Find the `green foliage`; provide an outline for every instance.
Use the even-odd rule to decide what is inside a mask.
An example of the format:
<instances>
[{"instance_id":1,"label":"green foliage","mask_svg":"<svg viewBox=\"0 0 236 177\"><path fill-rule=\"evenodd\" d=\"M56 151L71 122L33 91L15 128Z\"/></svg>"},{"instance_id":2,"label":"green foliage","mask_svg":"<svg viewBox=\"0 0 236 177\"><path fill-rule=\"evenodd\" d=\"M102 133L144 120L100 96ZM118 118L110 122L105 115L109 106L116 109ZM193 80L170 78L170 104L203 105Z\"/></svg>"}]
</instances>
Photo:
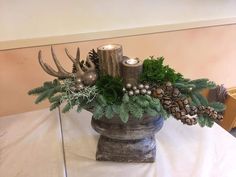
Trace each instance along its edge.
<instances>
[{"instance_id":1,"label":"green foliage","mask_svg":"<svg viewBox=\"0 0 236 177\"><path fill-rule=\"evenodd\" d=\"M186 95L189 95L194 92L199 92L203 90L204 89L213 89L217 86L216 85L214 82L207 80L209 79L202 78L204 79L189 80L191 79L184 79L180 80L175 83L174 82L174 86L178 88L181 92L182 93Z\"/></svg>"},{"instance_id":2,"label":"green foliage","mask_svg":"<svg viewBox=\"0 0 236 177\"><path fill-rule=\"evenodd\" d=\"M158 113L156 110L149 107L146 109L146 113L151 116L155 116L159 114Z\"/></svg>"},{"instance_id":3,"label":"green foliage","mask_svg":"<svg viewBox=\"0 0 236 177\"><path fill-rule=\"evenodd\" d=\"M223 103L217 102L213 102L209 103L209 106L213 108L214 108L215 111L220 112L224 111L226 108L226 107Z\"/></svg>"},{"instance_id":4,"label":"green foliage","mask_svg":"<svg viewBox=\"0 0 236 177\"><path fill-rule=\"evenodd\" d=\"M99 92L109 104L120 103L123 96L123 90L122 92L123 87L122 80L119 78L118 77L114 78L112 76L106 75L104 76L102 76L97 80L96 85L99 91Z\"/></svg>"},{"instance_id":5,"label":"green foliage","mask_svg":"<svg viewBox=\"0 0 236 177\"><path fill-rule=\"evenodd\" d=\"M120 117L121 121L125 123L127 122L130 116L137 119L141 119L142 118L144 114L146 114L150 116L161 116L166 117L168 116L166 112L161 105L159 100L155 98L153 98L147 95L143 95L133 96L129 97L128 94L124 94L123 98L122 99L122 103L118 104L109 104L102 95L97 96L96 102L98 103L93 106L95 107L94 118L98 119L104 116L110 119L115 116L116 116Z\"/></svg>"},{"instance_id":6,"label":"green foliage","mask_svg":"<svg viewBox=\"0 0 236 177\"><path fill-rule=\"evenodd\" d=\"M191 84L195 85L195 89L194 87L193 91L201 91L203 89L207 89L205 88L211 89L213 89L217 86L216 85L214 82L210 81L209 80L209 79L204 78L202 79L198 79L190 81L188 82Z\"/></svg>"},{"instance_id":7,"label":"green foliage","mask_svg":"<svg viewBox=\"0 0 236 177\"><path fill-rule=\"evenodd\" d=\"M127 123L128 119L129 119L129 115L126 105L122 103L120 106L119 116L122 121L122 122Z\"/></svg>"},{"instance_id":8,"label":"green foliage","mask_svg":"<svg viewBox=\"0 0 236 177\"><path fill-rule=\"evenodd\" d=\"M138 119L142 118L144 111L144 107L143 107L135 102L136 101L131 101L128 105L127 103L127 107L129 112L133 117Z\"/></svg>"},{"instance_id":9,"label":"green foliage","mask_svg":"<svg viewBox=\"0 0 236 177\"><path fill-rule=\"evenodd\" d=\"M100 105L96 105L96 106L93 113L93 117L96 119L100 119L104 114L103 107Z\"/></svg>"},{"instance_id":10,"label":"green foliage","mask_svg":"<svg viewBox=\"0 0 236 177\"><path fill-rule=\"evenodd\" d=\"M112 110L112 105L108 105L105 110L105 117L109 119L111 119L114 115L113 108Z\"/></svg>"},{"instance_id":11,"label":"green foliage","mask_svg":"<svg viewBox=\"0 0 236 177\"><path fill-rule=\"evenodd\" d=\"M191 97L191 98L193 105L198 106L202 105L206 107L210 106L210 107L214 108L214 110L218 112L224 110L225 107L224 104L216 102L209 103L207 99L202 95L198 92L193 92L190 97ZM214 125L214 120L212 119L207 115L198 115L198 124L202 127L206 126L208 127L212 127L213 123Z\"/></svg>"},{"instance_id":12,"label":"green foliage","mask_svg":"<svg viewBox=\"0 0 236 177\"><path fill-rule=\"evenodd\" d=\"M200 115L199 117L198 115L198 120L197 118L198 124L202 127L207 126L208 127L212 127L214 123L214 121L210 118L207 116Z\"/></svg>"},{"instance_id":13,"label":"green foliage","mask_svg":"<svg viewBox=\"0 0 236 177\"><path fill-rule=\"evenodd\" d=\"M69 103L67 103L62 110L63 113L65 113L72 109L74 107Z\"/></svg>"},{"instance_id":14,"label":"green foliage","mask_svg":"<svg viewBox=\"0 0 236 177\"><path fill-rule=\"evenodd\" d=\"M74 79L67 79L61 80L55 79L54 81L46 82L40 87L33 89L28 92L29 95L37 95L35 102L37 104L46 99L51 103L50 110L53 110L65 102L65 105L61 111L64 113L70 110L76 105L78 113L83 108L93 112L93 116L95 119L99 119L103 117L110 119L116 116L120 118L122 122L127 123L130 117L137 119L141 119L144 115L155 116L160 116L167 118L169 115L162 106L159 99L146 95L141 95L129 96L123 92L123 84L121 78L114 78L111 76L106 75L104 76L100 76L95 85L93 86L84 87L83 89L77 90ZM209 89L215 88L216 84L206 79L195 79L197 80L184 79L180 73L178 73L167 65L163 65L164 59L163 57L157 58L152 57L145 60L143 64L143 72L140 78L141 81L146 82L150 84L155 83L153 84L161 85L168 81L172 82L191 102L192 100L192 105L198 106L202 105L207 107L208 106L213 107L217 112L222 112L225 108L224 104L216 102L210 103L208 101L200 92L204 89L208 88ZM204 114L205 115L199 115L198 122L201 127L206 126L211 127L214 122L210 117Z\"/></svg>"},{"instance_id":15,"label":"green foliage","mask_svg":"<svg viewBox=\"0 0 236 177\"><path fill-rule=\"evenodd\" d=\"M74 85L74 81L71 79L67 79L60 81L56 79L52 82L46 82L40 87L33 89L28 92L29 95L38 95L35 102L37 104L46 99L48 99L51 104L50 109L51 110L55 109L56 108L61 105L62 102L67 102L62 110L64 113L72 109L74 106L79 105L78 108L78 112L82 106L86 107L85 105L89 103L91 103L98 93L98 91L95 86L89 87L85 87L85 88L78 91L73 90Z\"/></svg>"},{"instance_id":16,"label":"green foliage","mask_svg":"<svg viewBox=\"0 0 236 177\"><path fill-rule=\"evenodd\" d=\"M61 99L62 101L63 94L59 94L54 96L50 98L49 99L50 104L51 103L50 109L52 112L52 110L57 108L58 107L59 107L62 102Z\"/></svg>"},{"instance_id":17,"label":"green foliage","mask_svg":"<svg viewBox=\"0 0 236 177\"><path fill-rule=\"evenodd\" d=\"M85 108L91 107L91 105L93 101L96 97L98 93L96 86L92 86L92 87L89 86L82 89L76 91L73 89L72 88L74 87L74 83L73 80L69 79L65 79L67 80L63 80L63 89L64 91L62 95L60 100L61 102L65 102L67 103L63 109L62 110L63 113L67 112L73 108L74 106L78 106L77 109L78 113L81 109L81 107Z\"/></svg>"},{"instance_id":18,"label":"green foliage","mask_svg":"<svg viewBox=\"0 0 236 177\"><path fill-rule=\"evenodd\" d=\"M189 98L192 102L192 105L198 106L202 105L206 107L210 106L210 107L214 108L215 111L220 112L224 110L225 109L225 105L221 103L217 102L215 102L209 103L206 97L201 94L201 91L204 89L214 89L216 86L217 85L213 82L205 78L201 79L198 79L194 80L186 79L180 80L175 83L174 82L174 86L178 88L181 92L183 94ZM199 125L202 127L206 126L211 128L214 123L214 119L213 121L209 116L205 115L199 115L197 120Z\"/></svg>"},{"instance_id":19,"label":"green foliage","mask_svg":"<svg viewBox=\"0 0 236 177\"><path fill-rule=\"evenodd\" d=\"M207 97L205 97L198 92L194 92L191 94L191 98L195 106L203 105L204 106L208 106L208 104L209 104L207 99L205 98Z\"/></svg>"},{"instance_id":20,"label":"green foliage","mask_svg":"<svg viewBox=\"0 0 236 177\"><path fill-rule=\"evenodd\" d=\"M28 92L29 95L38 95L38 96L35 101L36 105L37 104L46 99L49 99L57 93L62 91L62 86L58 80L56 78L54 81L50 82L46 82L42 85L44 86L38 87L33 89Z\"/></svg>"},{"instance_id":21,"label":"green foliage","mask_svg":"<svg viewBox=\"0 0 236 177\"><path fill-rule=\"evenodd\" d=\"M216 111L219 112L223 111L225 108L224 104L217 102L215 102L209 103L207 99L199 93L197 92L196 92L192 94L191 97L193 104L196 106L202 105L206 107L210 106L211 107ZM206 126L208 127L212 127L214 123L214 120L212 119L207 115L198 115L198 119L197 119L200 126L202 127Z\"/></svg>"},{"instance_id":22,"label":"green foliage","mask_svg":"<svg viewBox=\"0 0 236 177\"><path fill-rule=\"evenodd\" d=\"M163 63L164 59L163 57L157 58L151 57L149 58L144 60L143 65L143 72L140 78L141 81L144 81L152 83L157 83L161 84L165 82L169 81L173 83L182 79L182 75L180 73L176 73L174 69L170 68L168 65L164 65Z\"/></svg>"},{"instance_id":23,"label":"green foliage","mask_svg":"<svg viewBox=\"0 0 236 177\"><path fill-rule=\"evenodd\" d=\"M128 94L125 94L122 99L123 104L124 103L128 103L129 102L129 98Z\"/></svg>"},{"instance_id":24,"label":"green foliage","mask_svg":"<svg viewBox=\"0 0 236 177\"><path fill-rule=\"evenodd\" d=\"M55 109L60 106L61 103L59 102L55 102L51 104L50 107L50 111L54 110Z\"/></svg>"}]
</instances>

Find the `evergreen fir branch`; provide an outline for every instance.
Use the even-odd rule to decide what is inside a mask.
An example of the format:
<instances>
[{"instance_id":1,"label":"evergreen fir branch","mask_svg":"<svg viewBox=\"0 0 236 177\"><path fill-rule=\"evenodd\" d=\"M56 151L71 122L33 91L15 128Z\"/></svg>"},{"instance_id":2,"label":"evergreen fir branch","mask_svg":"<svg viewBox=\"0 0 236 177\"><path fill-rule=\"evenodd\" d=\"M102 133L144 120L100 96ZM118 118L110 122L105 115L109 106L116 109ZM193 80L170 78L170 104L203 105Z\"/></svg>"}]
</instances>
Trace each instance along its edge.
<instances>
[{"instance_id":1,"label":"evergreen fir branch","mask_svg":"<svg viewBox=\"0 0 236 177\"><path fill-rule=\"evenodd\" d=\"M53 88L56 86L60 85L60 81L57 79L52 80L54 81L48 81L44 82L43 86L48 89Z\"/></svg>"},{"instance_id":2,"label":"evergreen fir branch","mask_svg":"<svg viewBox=\"0 0 236 177\"><path fill-rule=\"evenodd\" d=\"M114 115L114 113L111 105L108 105L105 109L105 114L106 118L111 119Z\"/></svg>"},{"instance_id":3,"label":"evergreen fir branch","mask_svg":"<svg viewBox=\"0 0 236 177\"><path fill-rule=\"evenodd\" d=\"M160 99L154 98L149 102L150 108L151 108L157 111L158 112L162 111L161 110L161 104L159 100Z\"/></svg>"},{"instance_id":4,"label":"evergreen fir branch","mask_svg":"<svg viewBox=\"0 0 236 177\"><path fill-rule=\"evenodd\" d=\"M57 93L61 91L61 87L59 86L55 86L55 87L48 90L48 96L47 94L48 98L49 99Z\"/></svg>"},{"instance_id":5,"label":"evergreen fir branch","mask_svg":"<svg viewBox=\"0 0 236 177\"><path fill-rule=\"evenodd\" d=\"M212 127L214 123L214 121L210 118L209 117L204 115L205 116L201 115L199 116L198 116L197 120L198 124L202 127L207 126L208 127Z\"/></svg>"},{"instance_id":6,"label":"evergreen fir branch","mask_svg":"<svg viewBox=\"0 0 236 177\"><path fill-rule=\"evenodd\" d=\"M93 117L96 119L100 119L104 114L103 109L103 107L99 105L96 105L94 109L95 109L93 113Z\"/></svg>"},{"instance_id":7,"label":"evergreen fir branch","mask_svg":"<svg viewBox=\"0 0 236 177\"><path fill-rule=\"evenodd\" d=\"M72 100L68 101L62 110L63 113L65 113L72 109L73 109L73 107L77 105L77 100Z\"/></svg>"},{"instance_id":8,"label":"evergreen fir branch","mask_svg":"<svg viewBox=\"0 0 236 177\"><path fill-rule=\"evenodd\" d=\"M53 96L49 98L49 102L51 103L56 102L61 102L61 100L63 96L63 94L58 94L60 95Z\"/></svg>"},{"instance_id":9,"label":"evergreen fir branch","mask_svg":"<svg viewBox=\"0 0 236 177\"><path fill-rule=\"evenodd\" d=\"M123 104L124 103L128 103L129 101L129 97L127 93L125 94L124 95L122 99Z\"/></svg>"},{"instance_id":10,"label":"evergreen fir branch","mask_svg":"<svg viewBox=\"0 0 236 177\"><path fill-rule=\"evenodd\" d=\"M51 104L50 107L50 111L54 110L55 109L60 106L61 103L59 102L55 102Z\"/></svg>"},{"instance_id":11,"label":"evergreen fir branch","mask_svg":"<svg viewBox=\"0 0 236 177\"><path fill-rule=\"evenodd\" d=\"M30 95L35 94L33 95L38 95L38 96L35 101L35 104L37 104L44 100L48 98L48 99L52 97L54 95L59 92L61 92L61 86L60 82L56 79L54 81L50 81L44 82L43 86L38 87L29 91L28 94Z\"/></svg>"},{"instance_id":12,"label":"evergreen fir branch","mask_svg":"<svg viewBox=\"0 0 236 177\"><path fill-rule=\"evenodd\" d=\"M104 107L105 105L106 107L107 103L104 97L102 96L104 95L98 95L97 100L98 104L99 104Z\"/></svg>"},{"instance_id":13,"label":"evergreen fir branch","mask_svg":"<svg viewBox=\"0 0 236 177\"><path fill-rule=\"evenodd\" d=\"M78 113L82 111L82 108L79 104L77 107L77 111Z\"/></svg>"},{"instance_id":14,"label":"evergreen fir branch","mask_svg":"<svg viewBox=\"0 0 236 177\"><path fill-rule=\"evenodd\" d=\"M180 90L182 94L183 94L188 97L192 97L193 92L194 93L198 93L204 89L212 89L216 86L214 82L208 80L208 79L202 78L204 79L198 79L194 80L186 79L180 80L175 83L174 82L174 86Z\"/></svg>"},{"instance_id":15,"label":"evergreen fir branch","mask_svg":"<svg viewBox=\"0 0 236 177\"><path fill-rule=\"evenodd\" d=\"M138 96L136 101L135 102L143 108L147 108L149 106L149 102L146 98L145 96Z\"/></svg>"},{"instance_id":16,"label":"evergreen fir branch","mask_svg":"<svg viewBox=\"0 0 236 177\"><path fill-rule=\"evenodd\" d=\"M119 116L123 123L127 123L129 118L129 114L127 109L125 105L126 104L121 104L120 109Z\"/></svg>"},{"instance_id":17,"label":"evergreen fir branch","mask_svg":"<svg viewBox=\"0 0 236 177\"><path fill-rule=\"evenodd\" d=\"M170 115L169 115L167 111L166 113L166 111L161 105L161 109L159 113L161 117L162 116L166 121L167 117L168 119Z\"/></svg>"},{"instance_id":18,"label":"evergreen fir branch","mask_svg":"<svg viewBox=\"0 0 236 177\"><path fill-rule=\"evenodd\" d=\"M112 108L113 112L118 115L119 115L120 111L120 105L114 104L113 103Z\"/></svg>"},{"instance_id":19,"label":"evergreen fir branch","mask_svg":"<svg viewBox=\"0 0 236 177\"><path fill-rule=\"evenodd\" d=\"M67 103L62 110L63 114L64 113L68 112L71 108L72 110L72 105L69 103Z\"/></svg>"},{"instance_id":20,"label":"evergreen fir branch","mask_svg":"<svg viewBox=\"0 0 236 177\"><path fill-rule=\"evenodd\" d=\"M206 126L210 128L214 125L214 122L211 118L207 117L205 118Z\"/></svg>"},{"instance_id":21,"label":"evergreen fir branch","mask_svg":"<svg viewBox=\"0 0 236 177\"><path fill-rule=\"evenodd\" d=\"M43 83L43 87L48 88L52 88L54 86L53 81L47 81Z\"/></svg>"},{"instance_id":22,"label":"evergreen fir branch","mask_svg":"<svg viewBox=\"0 0 236 177\"><path fill-rule=\"evenodd\" d=\"M205 118L202 116L198 116L197 120L198 124L202 127L204 127L206 123L205 122Z\"/></svg>"},{"instance_id":23,"label":"evergreen fir branch","mask_svg":"<svg viewBox=\"0 0 236 177\"><path fill-rule=\"evenodd\" d=\"M200 78L202 79L197 79L189 81L189 83L191 83L199 87L208 88L215 88L216 86L216 85L213 81L209 81L209 79L205 78Z\"/></svg>"},{"instance_id":24,"label":"evergreen fir branch","mask_svg":"<svg viewBox=\"0 0 236 177\"><path fill-rule=\"evenodd\" d=\"M216 85L214 82L207 80L209 79L202 78L204 79L199 79L193 80L188 83L190 83L195 85L195 88L193 88L193 91L200 91L204 89L213 89L217 86Z\"/></svg>"},{"instance_id":25,"label":"evergreen fir branch","mask_svg":"<svg viewBox=\"0 0 236 177\"><path fill-rule=\"evenodd\" d=\"M215 111L220 112L224 111L226 108L226 107L223 103L219 102L212 102L208 104L210 105L209 106L213 108Z\"/></svg>"},{"instance_id":26,"label":"evergreen fir branch","mask_svg":"<svg viewBox=\"0 0 236 177\"><path fill-rule=\"evenodd\" d=\"M192 103L194 106L198 106L202 104L201 103L197 96L195 94L191 94L190 96L192 101Z\"/></svg>"},{"instance_id":27,"label":"evergreen fir branch","mask_svg":"<svg viewBox=\"0 0 236 177\"><path fill-rule=\"evenodd\" d=\"M191 83L183 81L179 81L175 83L174 82L174 86L179 89L182 93L187 94L191 92L193 88L194 89L197 87L193 84L189 84Z\"/></svg>"},{"instance_id":28,"label":"evergreen fir branch","mask_svg":"<svg viewBox=\"0 0 236 177\"><path fill-rule=\"evenodd\" d=\"M143 110L141 106L133 102L131 102L128 104L127 105L128 110L133 117L139 119L143 116Z\"/></svg>"},{"instance_id":29,"label":"evergreen fir branch","mask_svg":"<svg viewBox=\"0 0 236 177\"><path fill-rule=\"evenodd\" d=\"M208 104L209 104L207 99L205 98L207 97L202 96L200 93L196 92L193 93L194 97L195 95L195 100L197 98L199 102L199 105L208 106Z\"/></svg>"},{"instance_id":30,"label":"evergreen fir branch","mask_svg":"<svg viewBox=\"0 0 236 177\"><path fill-rule=\"evenodd\" d=\"M149 107L144 111L150 116L154 116L152 117L159 115L159 114L156 110Z\"/></svg>"},{"instance_id":31,"label":"evergreen fir branch","mask_svg":"<svg viewBox=\"0 0 236 177\"><path fill-rule=\"evenodd\" d=\"M35 104L37 104L48 98L49 91L46 90L38 96L35 101Z\"/></svg>"},{"instance_id":32,"label":"evergreen fir branch","mask_svg":"<svg viewBox=\"0 0 236 177\"><path fill-rule=\"evenodd\" d=\"M37 95L45 91L47 89L43 86L39 87L33 89L29 91L28 90L28 95Z\"/></svg>"}]
</instances>

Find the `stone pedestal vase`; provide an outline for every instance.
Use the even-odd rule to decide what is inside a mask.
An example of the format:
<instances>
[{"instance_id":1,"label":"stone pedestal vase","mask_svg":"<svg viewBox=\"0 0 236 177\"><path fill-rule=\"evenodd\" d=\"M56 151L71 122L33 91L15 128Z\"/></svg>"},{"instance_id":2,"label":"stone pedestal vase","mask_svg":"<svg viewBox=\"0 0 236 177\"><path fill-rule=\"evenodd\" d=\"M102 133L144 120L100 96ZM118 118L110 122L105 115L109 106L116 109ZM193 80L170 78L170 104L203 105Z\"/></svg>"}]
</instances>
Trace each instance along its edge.
<instances>
[{"instance_id":1,"label":"stone pedestal vase","mask_svg":"<svg viewBox=\"0 0 236 177\"><path fill-rule=\"evenodd\" d=\"M128 122L125 124L121 121L119 117L113 117L112 119L108 119L104 117L98 120L92 118L91 124L95 131L96 131L101 135L98 142L96 156L96 160L101 161L129 162L155 162L156 150L155 133L159 131L162 127L164 122L162 117L156 117L144 116L142 119L138 120L134 118L130 117Z\"/></svg>"}]
</instances>

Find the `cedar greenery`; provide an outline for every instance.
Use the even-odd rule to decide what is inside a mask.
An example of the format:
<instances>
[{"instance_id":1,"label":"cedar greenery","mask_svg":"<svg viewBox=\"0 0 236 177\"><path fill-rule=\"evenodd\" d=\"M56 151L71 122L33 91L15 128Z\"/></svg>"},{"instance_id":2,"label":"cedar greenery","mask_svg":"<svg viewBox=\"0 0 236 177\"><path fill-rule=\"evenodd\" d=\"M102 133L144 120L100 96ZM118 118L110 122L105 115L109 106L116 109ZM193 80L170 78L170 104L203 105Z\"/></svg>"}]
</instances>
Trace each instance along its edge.
<instances>
[{"instance_id":1,"label":"cedar greenery","mask_svg":"<svg viewBox=\"0 0 236 177\"><path fill-rule=\"evenodd\" d=\"M122 79L117 77L113 78L112 76L106 75L104 76L100 76L99 80L96 83L97 89L98 89L100 93L109 104L120 103L123 95L123 90L122 92L123 86Z\"/></svg>"},{"instance_id":2,"label":"cedar greenery","mask_svg":"<svg viewBox=\"0 0 236 177\"><path fill-rule=\"evenodd\" d=\"M181 74L176 72L175 71L175 70L166 65L163 64L164 60L164 58L163 57L155 58L153 56L149 58L144 60L143 65L143 70L142 74L140 78L141 81L146 82L153 83L158 84L156 83L162 84L168 81L174 83L177 81L182 79L183 78Z\"/></svg>"}]
</instances>

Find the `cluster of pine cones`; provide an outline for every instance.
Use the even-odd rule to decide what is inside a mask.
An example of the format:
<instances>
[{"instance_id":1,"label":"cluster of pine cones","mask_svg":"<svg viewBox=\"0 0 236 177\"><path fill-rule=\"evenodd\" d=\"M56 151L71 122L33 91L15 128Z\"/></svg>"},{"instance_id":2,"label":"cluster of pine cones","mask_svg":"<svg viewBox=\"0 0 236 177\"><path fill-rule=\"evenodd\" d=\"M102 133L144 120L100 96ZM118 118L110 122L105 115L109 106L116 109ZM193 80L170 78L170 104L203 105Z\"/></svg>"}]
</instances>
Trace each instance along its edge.
<instances>
[{"instance_id":1,"label":"cluster of pine cones","mask_svg":"<svg viewBox=\"0 0 236 177\"><path fill-rule=\"evenodd\" d=\"M153 89L152 96L159 99L161 102L165 110L171 114L178 120L180 120L183 124L192 125L196 124L197 122L197 116L202 115L207 115L211 118L215 120L220 120L224 117L223 116L218 114L214 109L210 107L201 106L195 107L197 106L191 106L187 97L183 95L182 95L178 88L173 87L171 83L169 82L168 82L163 85L159 87L156 87Z\"/></svg>"}]
</instances>

